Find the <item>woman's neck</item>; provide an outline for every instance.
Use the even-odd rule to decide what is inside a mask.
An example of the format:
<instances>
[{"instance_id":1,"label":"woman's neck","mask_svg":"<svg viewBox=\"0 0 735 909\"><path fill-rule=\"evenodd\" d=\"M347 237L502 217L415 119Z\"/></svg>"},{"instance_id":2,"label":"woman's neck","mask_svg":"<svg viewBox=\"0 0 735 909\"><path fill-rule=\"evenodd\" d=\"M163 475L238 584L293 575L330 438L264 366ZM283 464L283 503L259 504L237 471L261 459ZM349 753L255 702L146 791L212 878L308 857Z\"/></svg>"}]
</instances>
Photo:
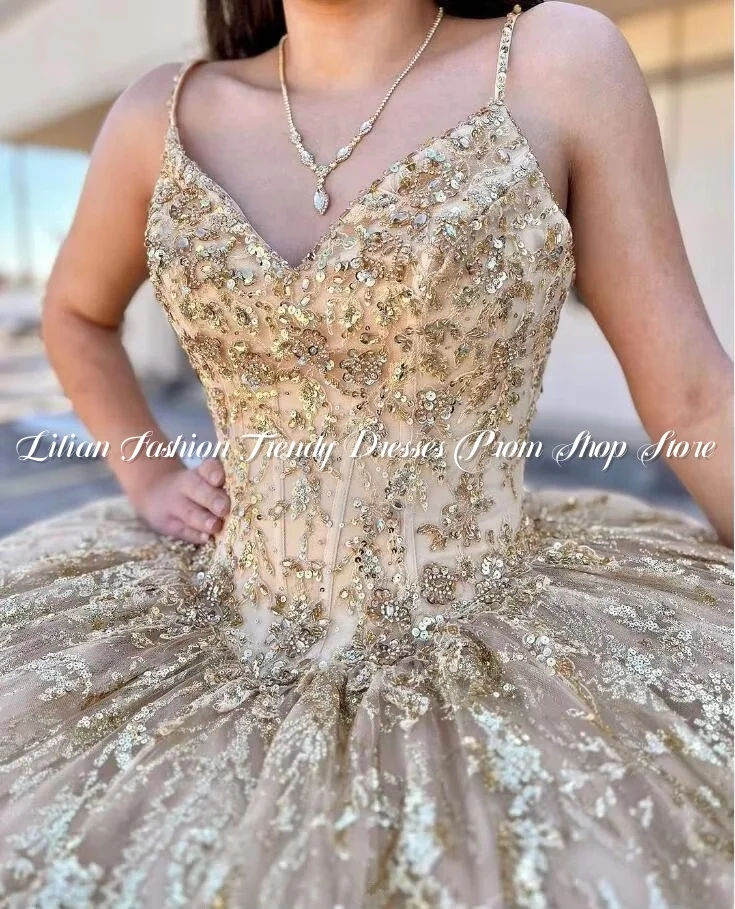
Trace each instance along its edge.
<instances>
[{"instance_id":1,"label":"woman's neck","mask_svg":"<svg viewBox=\"0 0 735 909\"><path fill-rule=\"evenodd\" d=\"M290 90L297 92L315 90L337 94L361 89L394 76L404 66L421 43L437 14L437 5L431 0L284 0L288 37L286 49L286 73Z\"/></svg>"}]
</instances>

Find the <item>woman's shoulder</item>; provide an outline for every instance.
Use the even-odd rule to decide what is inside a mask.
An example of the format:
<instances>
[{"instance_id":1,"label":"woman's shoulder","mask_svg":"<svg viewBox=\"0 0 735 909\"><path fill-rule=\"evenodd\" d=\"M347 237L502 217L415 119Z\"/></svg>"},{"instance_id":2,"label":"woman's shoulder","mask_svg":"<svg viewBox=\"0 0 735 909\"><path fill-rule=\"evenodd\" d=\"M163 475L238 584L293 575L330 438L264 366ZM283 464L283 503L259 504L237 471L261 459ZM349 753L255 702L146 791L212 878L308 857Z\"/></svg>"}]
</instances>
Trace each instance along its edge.
<instances>
[{"instance_id":1,"label":"woman's shoulder","mask_svg":"<svg viewBox=\"0 0 735 909\"><path fill-rule=\"evenodd\" d=\"M168 116L172 95L178 80L183 79L185 86L176 101L177 110L185 107L184 121L191 117L207 119L214 108L231 103L233 89L238 88L238 103L258 103L264 91L272 93L274 89L273 62L270 58L271 51L253 58L232 60L211 60L201 57L182 62L164 64L148 72L131 85L120 97L119 104L132 118L149 122Z\"/></svg>"},{"instance_id":2,"label":"woman's shoulder","mask_svg":"<svg viewBox=\"0 0 735 909\"><path fill-rule=\"evenodd\" d=\"M161 141L168 119L168 105L175 85L175 81L182 68L182 63L173 62L160 65L147 72L132 83L121 93L112 105L107 115L102 132L123 135L136 134L143 144L149 135L154 143L157 136Z\"/></svg>"},{"instance_id":3,"label":"woman's shoulder","mask_svg":"<svg viewBox=\"0 0 735 909\"><path fill-rule=\"evenodd\" d=\"M562 0L545 0L532 8L525 10L519 20L519 31L522 23L525 29L542 29L545 35L558 41L564 46L568 47L583 37L594 41L608 39L615 35L620 36L620 31L613 21L604 13L586 6Z\"/></svg>"},{"instance_id":4,"label":"woman's shoulder","mask_svg":"<svg viewBox=\"0 0 735 909\"><path fill-rule=\"evenodd\" d=\"M146 194L153 184L160 170L160 163L168 125L169 103L177 75L181 69L182 63L168 63L159 66L143 75L126 88L111 105L96 139L91 161L118 166L120 162L127 161L126 173L128 178L139 181Z\"/></svg>"},{"instance_id":5,"label":"woman's shoulder","mask_svg":"<svg viewBox=\"0 0 735 909\"><path fill-rule=\"evenodd\" d=\"M547 0L522 14L516 26L511 64L519 75L524 91L533 91L540 105L555 113L574 136L587 131L590 119L600 118L607 111L615 120L620 111L631 104L647 103L648 90L635 57L625 37L617 25L601 12L573 3Z\"/></svg>"},{"instance_id":6,"label":"woman's shoulder","mask_svg":"<svg viewBox=\"0 0 735 909\"><path fill-rule=\"evenodd\" d=\"M598 82L603 74L608 80L636 65L628 42L617 25L603 13L585 6L560 0L546 0L522 14L517 25L515 41L523 48L520 53L552 76L559 75L571 81L571 85Z\"/></svg>"},{"instance_id":7,"label":"woman's shoulder","mask_svg":"<svg viewBox=\"0 0 735 909\"><path fill-rule=\"evenodd\" d=\"M186 65L183 61L162 64L146 72L127 87L118 98L113 107L120 115L135 118L158 118L166 114L167 106L178 77Z\"/></svg>"},{"instance_id":8,"label":"woman's shoulder","mask_svg":"<svg viewBox=\"0 0 735 909\"><path fill-rule=\"evenodd\" d=\"M97 140L98 148L135 148L135 159L148 182L157 176L169 126L172 103L176 105L177 124L195 121L206 124L213 111L229 104L235 80L241 90L238 98L256 105L265 82L264 74L269 70L260 59L229 61L210 61L202 57L183 61L164 63L146 72L128 86L117 98L108 112ZM184 89L177 98L174 93L179 82Z\"/></svg>"}]
</instances>

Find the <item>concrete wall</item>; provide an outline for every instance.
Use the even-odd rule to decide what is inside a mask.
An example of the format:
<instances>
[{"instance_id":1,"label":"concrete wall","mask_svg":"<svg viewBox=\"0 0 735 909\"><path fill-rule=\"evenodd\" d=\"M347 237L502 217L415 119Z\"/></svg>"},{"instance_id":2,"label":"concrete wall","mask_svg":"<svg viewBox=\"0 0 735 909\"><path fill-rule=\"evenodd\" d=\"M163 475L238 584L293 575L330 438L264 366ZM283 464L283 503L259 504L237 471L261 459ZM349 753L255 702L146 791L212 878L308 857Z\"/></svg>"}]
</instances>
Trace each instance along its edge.
<instances>
[{"instance_id":1,"label":"concrete wall","mask_svg":"<svg viewBox=\"0 0 735 909\"><path fill-rule=\"evenodd\" d=\"M19 4L5 0L0 10L0 137L25 139L51 144L87 148L105 109L124 87L148 70L163 62L187 58L196 54L200 44L200 0L40 0Z\"/></svg>"}]
</instances>

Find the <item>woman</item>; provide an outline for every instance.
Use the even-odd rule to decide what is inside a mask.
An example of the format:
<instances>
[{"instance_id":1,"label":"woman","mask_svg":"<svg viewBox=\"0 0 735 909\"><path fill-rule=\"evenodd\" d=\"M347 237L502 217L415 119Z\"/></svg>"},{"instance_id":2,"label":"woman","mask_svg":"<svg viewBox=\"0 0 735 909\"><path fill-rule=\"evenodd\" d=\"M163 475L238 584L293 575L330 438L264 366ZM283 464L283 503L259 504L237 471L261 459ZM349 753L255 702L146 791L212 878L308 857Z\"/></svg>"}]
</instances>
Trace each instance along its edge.
<instances>
[{"instance_id":1,"label":"woman","mask_svg":"<svg viewBox=\"0 0 735 909\"><path fill-rule=\"evenodd\" d=\"M43 329L51 358L77 410L97 438L110 441L110 462L133 507L115 499L35 526L4 543L2 905L57 907L565 907L677 907L730 905L730 609L732 514L730 365L712 333L682 248L650 99L628 48L610 22L588 9L561 3L455 2L442 11L429 0L289 0L256 4L211 0L206 7L212 61L151 72L117 101L97 143L77 216L49 283ZM623 496L524 494L522 461L485 447L471 460L462 439L527 440L547 353L576 266L577 284L623 365L641 418L651 436L717 442L715 456L672 463L720 536ZM120 442L147 432L162 443L120 344L118 330L129 298L147 272L205 388L226 454L191 471L168 458L122 458ZM337 442L330 456L250 457L257 442ZM353 456L357 437L378 449L374 457Z\"/></svg>"}]
</instances>

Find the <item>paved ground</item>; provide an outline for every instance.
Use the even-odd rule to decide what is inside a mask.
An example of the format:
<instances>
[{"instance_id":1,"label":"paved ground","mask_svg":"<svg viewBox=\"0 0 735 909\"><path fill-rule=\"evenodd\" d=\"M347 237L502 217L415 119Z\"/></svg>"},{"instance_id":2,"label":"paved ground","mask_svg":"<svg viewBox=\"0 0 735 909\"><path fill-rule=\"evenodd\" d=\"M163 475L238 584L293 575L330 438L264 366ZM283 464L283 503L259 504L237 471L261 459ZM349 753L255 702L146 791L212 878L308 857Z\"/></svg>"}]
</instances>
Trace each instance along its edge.
<instances>
[{"instance_id":1,"label":"paved ground","mask_svg":"<svg viewBox=\"0 0 735 909\"><path fill-rule=\"evenodd\" d=\"M46 362L34 325L16 322L9 326L0 320L0 537L32 522L103 496L116 494L119 490L104 462L87 459L54 459L41 463L19 462L16 450L18 439L46 430L62 435L74 432L80 440L86 437L85 430L72 414ZM526 475L530 486L552 485L564 487L589 486L625 491L651 501L697 514L696 508L669 469L661 464L645 467L631 454L603 473L598 462L577 459L564 466L557 466L550 457L529 460ZM188 383L178 387L152 389L149 396L154 412L164 428L171 436L197 434L200 439L215 439L198 384ZM570 441L575 433L563 434L540 427L537 436L544 444L545 451L551 451L556 444ZM629 440L634 451L639 440Z\"/></svg>"}]
</instances>

